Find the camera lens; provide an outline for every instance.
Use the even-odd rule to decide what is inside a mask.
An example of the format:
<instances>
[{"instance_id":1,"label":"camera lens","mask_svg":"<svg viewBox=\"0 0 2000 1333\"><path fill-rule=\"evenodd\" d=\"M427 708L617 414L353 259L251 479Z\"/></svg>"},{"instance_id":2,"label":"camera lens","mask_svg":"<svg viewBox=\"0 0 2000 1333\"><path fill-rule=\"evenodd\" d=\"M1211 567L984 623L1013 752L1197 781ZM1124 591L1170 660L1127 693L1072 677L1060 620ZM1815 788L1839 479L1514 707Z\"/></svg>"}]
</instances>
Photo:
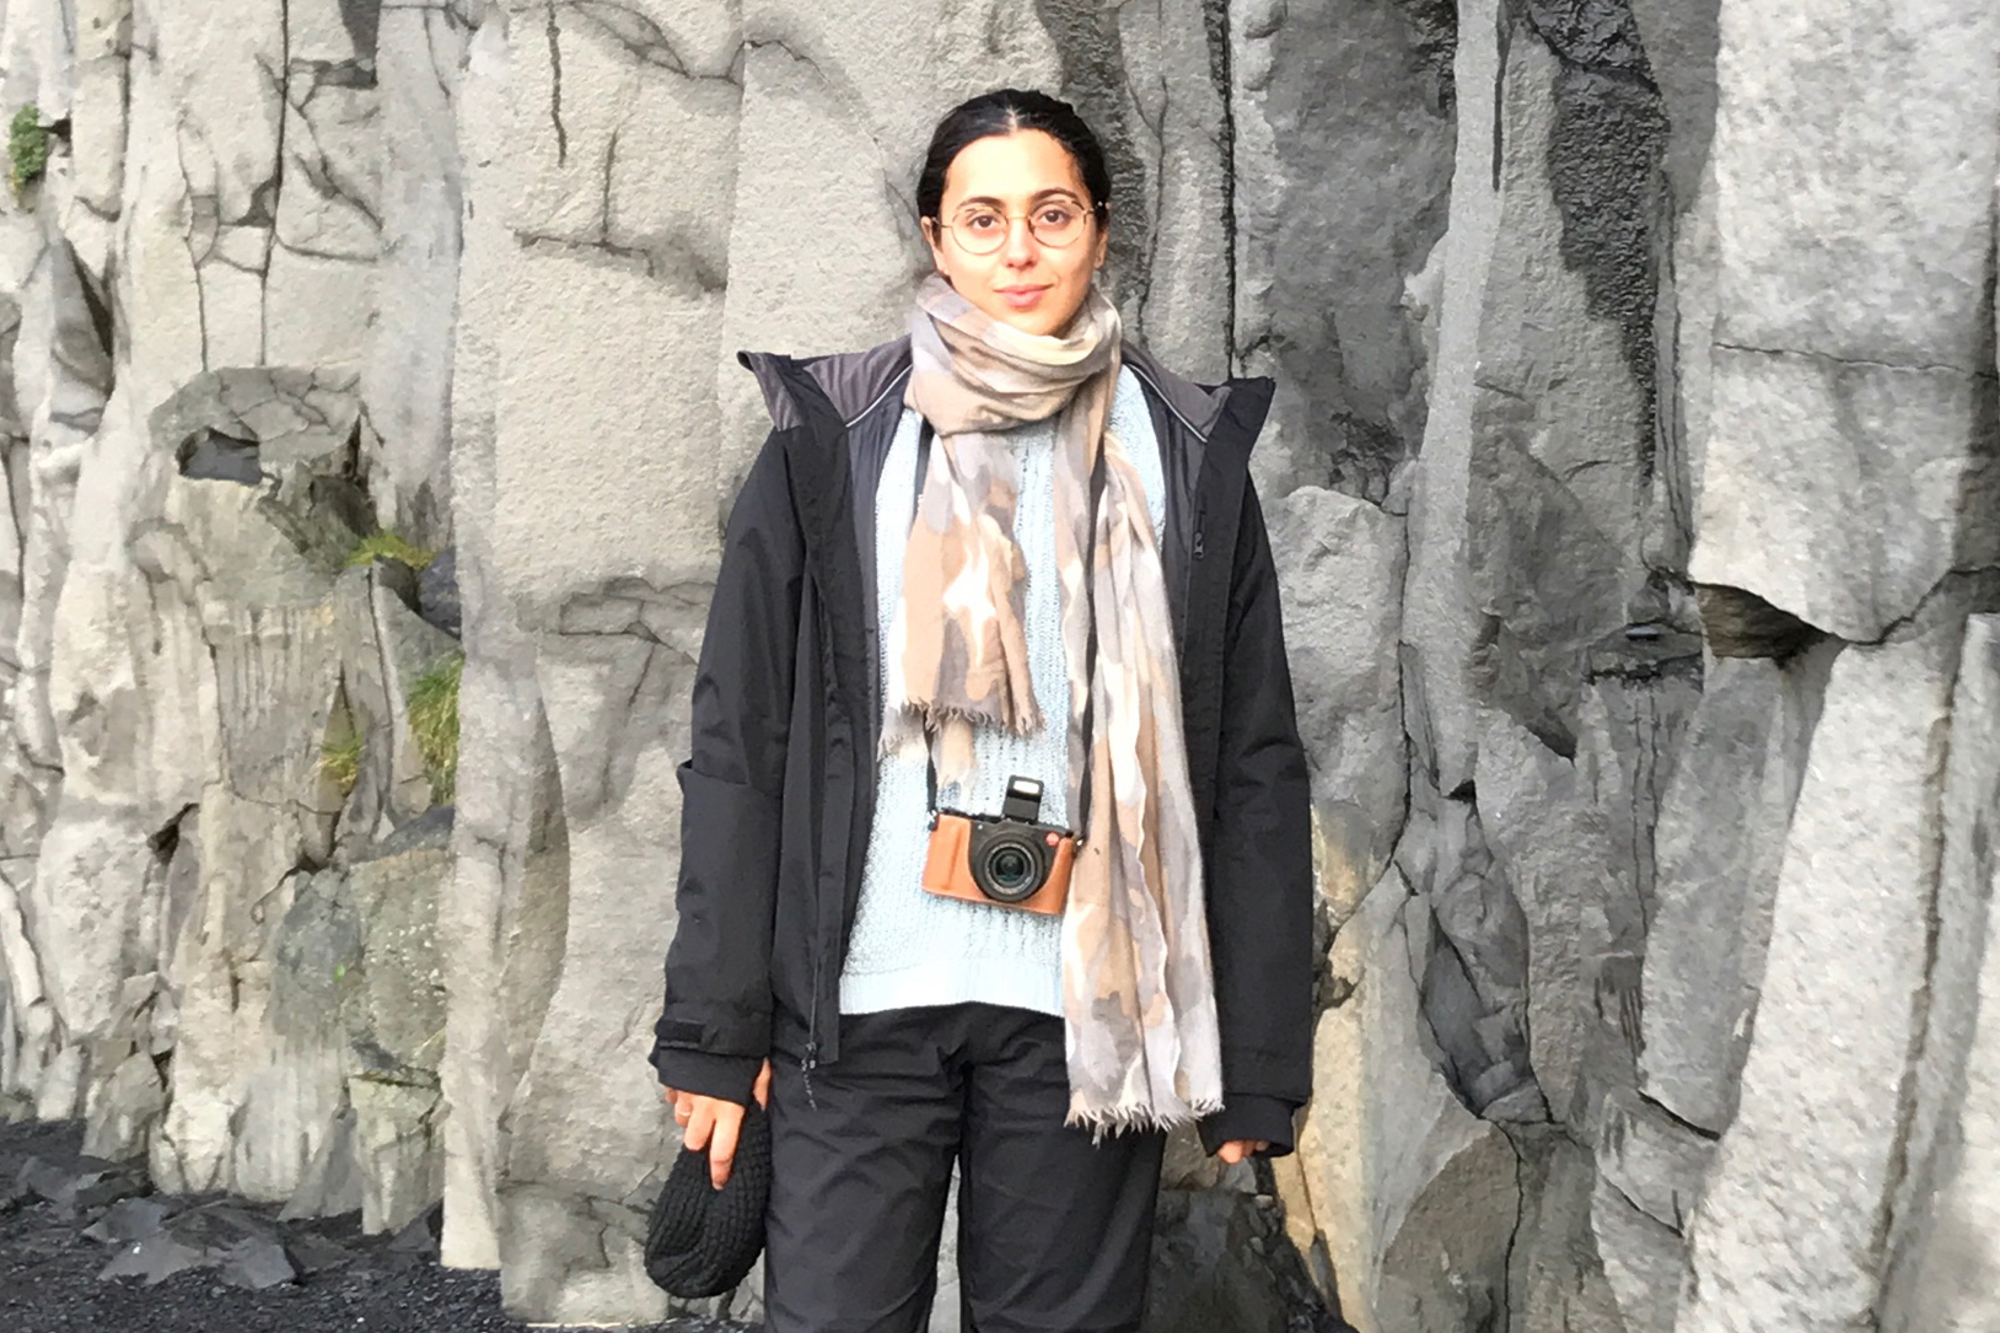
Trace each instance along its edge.
<instances>
[{"instance_id":1,"label":"camera lens","mask_svg":"<svg viewBox=\"0 0 2000 1333\"><path fill-rule=\"evenodd\" d=\"M1045 874L1038 846L1017 837L1004 836L989 843L977 859L975 879L987 896L1001 902L1014 903L1032 896L1041 886Z\"/></svg>"},{"instance_id":2,"label":"camera lens","mask_svg":"<svg viewBox=\"0 0 2000 1333\"><path fill-rule=\"evenodd\" d=\"M1021 849L1014 847L1005 847L998 850L993 857L990 864L995 882L1004 889L1016 889L1025 883L1032 869L1028 858Z\"/></svg>"}]
</instances>

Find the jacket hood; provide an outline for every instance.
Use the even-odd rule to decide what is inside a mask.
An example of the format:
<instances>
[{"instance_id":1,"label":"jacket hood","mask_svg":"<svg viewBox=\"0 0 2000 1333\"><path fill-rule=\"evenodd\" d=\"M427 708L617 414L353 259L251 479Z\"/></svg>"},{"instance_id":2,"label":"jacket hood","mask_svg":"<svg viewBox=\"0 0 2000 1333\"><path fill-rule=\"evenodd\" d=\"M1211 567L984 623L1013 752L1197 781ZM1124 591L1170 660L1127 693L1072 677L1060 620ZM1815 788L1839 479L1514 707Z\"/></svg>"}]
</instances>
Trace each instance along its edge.
<instances>
[{"instance_id":1,"label":"jacket hood","mask_svg":"<svg viewBox=\"0 0 2000 1333\"><path fill-rule=\"evenodd\" d=\"M803 357L765 352L739 351L738 360L757 377L775 426L783 429L801 421L801 411L793 397L795 390L783 372L788 366L802 369L814 379L842 420L851 425L876 407L891 393L899 393L911 367L910 338L905 335L862 351ZM1167 369L1139 344L1128 338L1122 345L1123 360L1196 435L1206 440L1222 417L1231 396L1247 383L1237 378L1216 386L1200 385Z\"/></svg>"}]
</instances>

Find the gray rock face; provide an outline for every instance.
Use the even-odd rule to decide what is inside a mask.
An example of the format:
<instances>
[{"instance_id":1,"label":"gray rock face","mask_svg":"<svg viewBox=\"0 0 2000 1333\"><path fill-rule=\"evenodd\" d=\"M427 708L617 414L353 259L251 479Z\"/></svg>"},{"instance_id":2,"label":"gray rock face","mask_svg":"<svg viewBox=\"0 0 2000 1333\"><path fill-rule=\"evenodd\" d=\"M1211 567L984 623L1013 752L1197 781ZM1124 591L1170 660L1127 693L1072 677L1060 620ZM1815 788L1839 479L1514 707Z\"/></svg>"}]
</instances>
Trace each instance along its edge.
<instances>
[{"instance_id":1,"label":"gray rock face","mask_svg":"<svg viewBox=\"0 0 2000 1333\"><path fill-rule=\"evenodd\" d=\"M1452 6L1382 0L1341 0L1326 4L1233 4L1228 21L1233 142L1236 318L1233 343L1242 364L1279 382L1274 414L1255 455L1258 478L1275 494L1300 486L1326 486L1377 505L1401 508L1402 473L1425 434L1426 330L1405 313L1405 283L1443 232L1453 167Z\"/></svg>"},{"instance_id":2,"label":"gray rock face","mask_svg":"<svg viewBox=\"0 0 2000 1333\"><path fill-rule=\"evenodd\" d=\"M1701 702L1690 722L1686 755L1664 795L1654 844L1658 885L1644 965L1642 1085L1646 1094L1682 1120L1718 1134L1735 1116L1736 1085L1763 974L1783 847L1824 683L1826 653L1782 668L1765 661L1716 661L1705 673Z\"/></svg>"},{"instance_id":3,"label":"gray rock face","mask_svg":"<svg viewBox=\"0 0 2000 1333\"><path fill-rule=\"evenodd\" d=\"M1943 800L1944 844L1937 899L1937 949L1906 1173L1897 1192L1883 1315L1884 1329L1991 1330L2000 1324L1990 1298L1990 1276L2000 1264L2000 1211L1990 1187L1997 1167L1993 1091L2000 1076L2000 1043L1994 1035L1993 996L2000 991L2000 952L1983 946L1991 937L1996 868L1992 833L2000 803L2000 622L1988 615L1970 617L1952 700L1952 719Z\"/></svg>"},{"instance_id":4,"label":"gray rock face","mask_svg":"<svg viewBox=\"0 0 2000 1333\"><path fill-rule=\"evenodd\" d=\"M53 452L22 492L28 562L6 774L10 865L7 1084L46 1114L86 1113L94 1152L147 1155L168 1188L228 1188L263 1199L290 1196L344 1123L349 1056L421 1014L403 994L344 1028L311 999L316 955L285 933L301 887L347 843L374 841L431 803L407 704L412 683L445 649L374 575L340 567L373 520L357 467L364 406L353 391L368 297L372 103L349 37L301 11L289 32L275 10L214 28L93 3L64 18L89 36L38 65L42 90L75 79L74 119L24 217L46 250L16 289L24 316L14 350L30 354L8 391ZM435 970L435 941L372 968L373 975ZM297 117L288 138L297 194L278 192L279 117ZM344 264L336 302L301 282L313 264ZM184 100L171 88L188 69L208 71ZM97 225L122 213L131 224L112 237ZM134 41L149 53L138 72L127 66ZM424 877L401 886L424 903ZM342 199L328 212L305 196Z\"/></svg>"},{"instance_id":5,"label":"gray rock face","mask_svg":"<svg viewBox=\"0 0 2000 1333\"><path fill-rule=\"evenodd\" d=\"M1344 1318L1364 1333L1405 1329L1439 1333L1505 1317L1508 1238L1520 1206L1517 1157L1502 1131L1465 1110L1426 1055L1415 979L1425 942L1406 923L1423 909L1393 869L1338 933L1331 966L1348 998L1320 1018L1316 1037L1314 1104L1299 1146L1306 1198L1329 1259ZM1401 1108L1395 1118L1372 1117L1364 1107L1378 1097Z\"/></svg>"},{"instance_id":6,"label":"gray rock face","mask_svg":"<svg viewBox=\"0 0 2000 1333\"><path fill-rule=\"evenodd\" d=\"M1990 79L1960 79L1958 71L1985 67L2000 41L2000 20L1986 10L1881 10L1829 2L1766 15L1752 6L1724 4L1714 161L1719 245L1707 470L1692 577L1747 589L1812 624L1852 640L1874 640L1914 609L1947 570L1993 563L1997 533L1990 501L1990 426L1973 406L1993 376L1991 295L1986 290L1995 169L2000 166L2000 92ZM1828 25L1849 34L1836 58L1821 59L1803 35ZM1822 115L1834 103L1853 105L1856 114Z\"/></svg>"},{"instance_id":7,"label":"gray rock face","mask_svg":"<svg viewBox=\"0 0 2000 1333\"><path fill-rule=\"evenodd\" d=\"M1910 1105L1901 1089L1904 1072L1920 1052L1942 817L1936 778L1942 764L1962 627L1951 621L1901 643L1847 648L1834 664L1780 871L1768 959L1736 1116L1722 1140L1692 1228L1694 1287L1676 1325L1682 1332L1779 1326L1805 1330L1851 1328L1878 1300L1883 1240L1874 1218L1897 1189L1899 1144L1909 1131ZM1816 1162L1810 1173L1788 1172L1786 1162Z\"/></svg>"},{"instance_id":8,"label":"gray rock face","mask_svg":"<svg viewBox=\"0 0 2000 1333\"><path fill-rule=\"evenodd\" d=\"M1286 641L1300 728L1320 762L1313 786L1325 845L1320 884L1343 914L1354 909L1386 868L1405 815L1406 739L1402 723L1395 607L1405 564L1403 521L1365 502L1331 490L1306 486L1275 502L1266 520L1284 594Z\"/></svg>"},{"instance_id":9,"label":"gray rock face","mask_svg":"<svg viewBox=\"0 0 2000 1333\"><path fill-rule=\"evenodd\" d=\"M1442 799L1422 787L1398 863L1428 907L1433 943L1421 977L1424 1013L1441 1057L1441 1070L1467 1108L1494 1120L1541 1120L1547 1110L1530 1068L1527 1039L1528 923L1511 885L1493 857L1472 802Z\"/></svg>"},{"instance_id":10,"label":"gray rock face","mask_svg":"<svg viewBox=\"0 0 2000 1333\"><path fill-rule=\"evenodd\" d=\"M506 220L511 179L505 171L507 42L504 23L489 20L475 31L460 80L458 126L468 194L461 310L456 335L452 400L452 501L466 658L460 688L461 762L453 837L454 871L440 907L449 1008L441 1079L448 1105L443 1260L458 1267L499 1266L500 1121L522 1069L560 962L567 879L554 766L535 678L532 646L496 581L493 556L498 340L506 296L501 267L512 247Z\"/></svg>"},{"instance_id":11,"label":"gray rock face","mask_svg":"<svg viewBox=\"0 0 2000 1333\"><path fill-rule=\"evenodd\" d=\"M2000 19L1989 6L1408 0L920 3L844 0L554 5L11 0L0 17L0 89L50 135L48 160L0 222L0 1116L84 1117L91 1152L146 1160L168 1190L222 1189L408 1234L455 1266L499 1267L510 1311L535 1323L649 1322L671 1311L638 1266L639 1228L672 1138L645 1062L672 909L688 693L727 509L766 429L739 347L818 353L894 336L925 260L912 191L935 118L968 94L1009 83L1068 95L1102 133L1115 186L1110 284L1132 336L1195 377L1272 375L1275 409L1250 465L1272 536L1315 805L1317 1063L1296 1157L1228 1172L1179 1143L1162 1216L1153 1329L1351 1325L1368 1331L2000 1330L1987 1297L2000 1262L1992 852L2000 539L1992 241L2000 160ZM217 1233L129 1261L224 1263L248 1282L282 1279L246 1235ZM756 1319L756 1281L693 1312ZM947 1261L937 1325L957 1318Z\"/></svg>"},{"instance_id":12,"label":"gray rock face","mask_svg":"<svg viewBox=\"0 0 2000 1333\"><path fill-rule=\"evenodd\" d=\"M1591 1225L1596 1247L1617 1313L1603 1321L1609 1327L1629 1329L1636 1333L1672 1333L1684 1267L1681 1233L1646 1216L1601 1177L1591 1202Z\"/></svg>"}]
</instances>

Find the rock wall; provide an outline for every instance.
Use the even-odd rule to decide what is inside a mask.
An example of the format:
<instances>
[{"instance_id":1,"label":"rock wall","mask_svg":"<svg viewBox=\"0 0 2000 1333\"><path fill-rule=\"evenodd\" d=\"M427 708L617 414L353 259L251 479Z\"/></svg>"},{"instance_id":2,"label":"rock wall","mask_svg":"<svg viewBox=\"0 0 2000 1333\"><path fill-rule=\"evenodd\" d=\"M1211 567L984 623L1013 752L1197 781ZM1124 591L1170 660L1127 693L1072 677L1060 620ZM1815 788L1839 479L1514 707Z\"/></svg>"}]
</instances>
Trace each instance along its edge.
<instances>
[{"instance_id":1,"label":"rock wall","mask_svg":"<svg viewBox=\"0 0 2000 1333\"><path fill-rule=\"evenodd\" d=\"M636 1267L638 1231L670 1140L645 1062L672 902L685 700L728 502L761 437L761 404L734 351L855 346L892 334L922 257L910 200L929 125L960 98L1004 82L1063 91L1106 135L1116 182L1113 282L1131 330L1190 374L1270 373L1280 391L1255 467L1279 555L1301 720L1313 760L1322 945L1315 1094L1298 1155L1250 1172L1177 1154L1163 1225L1157 1328L1273 1327L1320 1304L1366 1333L2000 1330L1999 950L1988 946L2000 785L2000 403L1994 297L2000 14L1985 6L1637 0L948 0L424 0L5 0L0 65L18 194L0 214L0 682L0 1114L86 1118L95 1152L144 1155L168 1188L222 1188L391 1228L442 1195L448 1263L501 1269L509 1308L534 1322L651 1321L667 1308Z\"/></svg>"}]
</instances>

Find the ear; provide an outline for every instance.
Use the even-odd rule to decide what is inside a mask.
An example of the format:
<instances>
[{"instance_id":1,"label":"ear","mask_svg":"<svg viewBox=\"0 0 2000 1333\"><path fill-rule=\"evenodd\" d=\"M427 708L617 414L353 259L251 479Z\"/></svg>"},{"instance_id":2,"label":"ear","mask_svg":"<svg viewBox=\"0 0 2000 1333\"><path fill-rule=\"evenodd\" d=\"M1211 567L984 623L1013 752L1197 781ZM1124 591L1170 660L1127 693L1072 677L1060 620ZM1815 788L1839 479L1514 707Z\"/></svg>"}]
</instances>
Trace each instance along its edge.
<instances>
[{"instance_id":1,"label":"ear","mask_svg":"<svg viewBox=\"0 0 2000 1333\"><path fill-rule=\"evenodd\" d=\"M949 279L951 275L943 243L942 229L936 218L920 218L920 224L925 240L931 251L935 271Z\"/></svg>"},{"instance_id":2,"label":"ear","mask_svg":"<svg viewBox=\"0 0 2000 1333\"><path fill-rule=\"evenodd\" d=\"M1097 234L1094 245L1095 250L1093 268L1101 271L1107 259L1110 230L1110 207L1107 203L1096 219Z\"/></svg>"}]
</instances>

